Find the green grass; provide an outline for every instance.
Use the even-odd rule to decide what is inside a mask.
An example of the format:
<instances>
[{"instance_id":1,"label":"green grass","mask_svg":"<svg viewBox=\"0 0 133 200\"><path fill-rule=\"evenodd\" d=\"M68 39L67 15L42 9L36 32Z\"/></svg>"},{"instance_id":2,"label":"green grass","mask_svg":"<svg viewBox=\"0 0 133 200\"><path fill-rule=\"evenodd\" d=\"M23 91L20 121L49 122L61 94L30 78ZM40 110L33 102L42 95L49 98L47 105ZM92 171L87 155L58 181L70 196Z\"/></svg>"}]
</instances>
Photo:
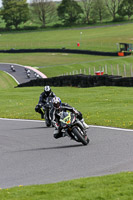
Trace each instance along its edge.
<instances>
[{"instance_id":1,"label":"green grass","mask_svg":"<svg viewBox=\"0 0 133 200\"><path fill-rule=\"evenodd\" d=\"M83 178L75 180L68 181L64 181L59 183L42 185L24 186L19 186L17 187L4 189L0 190L0 199L3 200L52 200L50 199L57 200L90 200L133 200L133 173L129 172L125 173L121 173L114 175L103 176L101 177Z\"/></svg>"},{"instance_id":2,"label":"green grass","mask_svg":"<svg viewBox=\"0 0 133 200\"><path fill-rule=\"evenodd\" d=\"M94 75L95 74L94 71L104 71L104 73L116 75L127 76L131 77L131 66L133 72L133 68L132 64L133 60L133 56L123 57L110 57L83 55L74 55L70 54L66 55L61 55L60 53L60 58L57 54L53 55L53 59L49 54L48 57L53 61L55 61L55 63L52 63L51 61L51 65L44 65L44 67L41 67L38 69L49 77L56 76L64 74L71 74L82 73ZM124 72L124 66L126 66L126 75ZM61 64L61 62L63 62L63 59L65 64ZM117 66L119 66L119 74L118 71ZM60 64L56 64L56 62L60 63ZM54 70L54 74L53 76L53 72ZM60 59L57 58L59 57Z\"/></svg>"},{"instance_id":3,"label":"green grass","mask_svg":"<svg viewBox=\"0 0 133 200\"><path fill-rule=\"evenodd\" d=\"M45 74L49 77L56 76L68 73L73 73L73 71L78 71L79 74L81 68L83 74L84 72L84 68L87 74L89 74L89 67L92 75L94 74L94 68L95 66L95 71L98 71L104 68L105 73L106 72L105 67L106 64L107 66L107 72L108 74L112 74L111 65L113 66L113 74L117 75L117 65L119 65L120 75L124 76L124 63L126 66L126 74L127 76L131 76L131 66L133 62L133 56L121 57L96 56L90 55L64 54L56 53L58 54L52 53L31 53L27 54L0 54L0 62L3 63L15 63L23 65L35 67L39 67L39 70Z\"/></svg>"},{"instance_id":4,"label":"green grass","mask_svg":"<svg viewBox=\"0 0 133 200\"><path fill-rule=\"evenodd\" d=\"M117 26L111 27L100 28L94 29L96 28L90 29L85 29L83 28L74 30L74 29L59 30L43 31L26 32L16 33L2 33L0 36L0 49L7 49L14 48L16 49L21 48L19 49L26 48L60 48L64 47L66 48L77 49L77 42L80 42L81 45L79 49L86 49L102 51L117 51L117 48L116 43L123 42L132 43L133 37L132 38L133 33L132 24L128 24L126 25Z\"/></svg>"},{"instance_id":5,"label":"green grass","mask_svg":"<svg viewBox=\"0 0 133 200\"><path fill-rule=\"evenodd\" d=\"M132 129L133 127L133 114L132 116L133 110L133 88L121 87L99 87L85 88L63 87L52 87L52 89L58 97L59 96L62 100L62 102L66 102L77 109L82 112L86 122L92 125L98 125L118 127ZM0 89L1 94L0 103L2 105L0 111L0 117L7 118L35 119L40 119L40 115L35 112L34 108L38 102L40 93L43 91L43 87L28 87L24 88L14 88Z\"/></svg>"},{"instance_id":6,"label":"green grass","mask_svg":"<svg viewBox=\"0 0 133 200\"><path fill-rule=\"evenodd\" d=\"M11 77L6 73L2 71L0 71L0 89L7 89L12 88L17 85L15 81L15 79L14 81L12 77Z\"/></svg>"}]
</instances>

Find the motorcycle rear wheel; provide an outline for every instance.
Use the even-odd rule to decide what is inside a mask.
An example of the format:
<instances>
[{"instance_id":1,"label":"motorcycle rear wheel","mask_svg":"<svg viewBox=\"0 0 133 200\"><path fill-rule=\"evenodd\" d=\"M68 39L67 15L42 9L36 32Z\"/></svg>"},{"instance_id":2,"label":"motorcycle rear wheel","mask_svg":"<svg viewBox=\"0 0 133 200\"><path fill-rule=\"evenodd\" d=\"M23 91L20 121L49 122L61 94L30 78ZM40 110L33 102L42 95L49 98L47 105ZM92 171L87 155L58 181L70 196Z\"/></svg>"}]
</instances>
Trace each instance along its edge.
<instances>
[{"instance_id":1,"label":"motorcycle rear wheel","mask_svg":"<svg viewBox=\"0 0 133 200\"><path fill-rule=\"evenodd\" d=\"M47 127L50 127L51 125L51 120L49 119L49 115L48 111L45 111L45 123Z\"/></svg>"},{"instance_id":2,"label":"motorcycle rear wheel","mask_svg":"<svg viewBox=\"0 0 133 200\"><path fill-rule=\"evenodd\" d=\"M51 126L51 122L49 121L45 121L46 126L49 127Z\"/></svg>"},{"instance_id":3,"label":"motorcycle rear wheel","mask_svg":"<svg viewBox=\"0 0 133 200\"><path fill-rule=\"evenodd\" d=\"M84 145L87 145L89 142L89 140L87 136L83 136L75 126L72 131L76 137L77 137L79 142L80 142ZM76 140L76 139L75 138L75 140Z\"/></svg>"}]
</instances>

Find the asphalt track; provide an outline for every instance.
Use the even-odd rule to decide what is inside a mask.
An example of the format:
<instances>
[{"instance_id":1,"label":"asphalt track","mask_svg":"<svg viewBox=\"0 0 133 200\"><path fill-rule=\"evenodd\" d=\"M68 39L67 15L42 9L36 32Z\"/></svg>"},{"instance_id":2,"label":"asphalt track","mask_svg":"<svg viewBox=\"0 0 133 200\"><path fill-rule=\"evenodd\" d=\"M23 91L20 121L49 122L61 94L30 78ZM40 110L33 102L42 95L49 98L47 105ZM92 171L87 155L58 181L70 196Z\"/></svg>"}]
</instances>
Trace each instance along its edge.
<instances>
[{"instance_id":1,"label":"asphalt track","mask_svg":"<svg viewBox=\"0 0 133 200\"><path fill-rule=\"evenodd\" d=\"M43 184L51 183L83 177L99 176L109 174L125 171L133 171L133 130L116 129L103 127L95 127L91 126L87 134L90 139L90 143L86 146L71 140L67 137L56 139L53 138L53 128L46 128L43 121L17 120L0 119L0 188L5 188L22 185Z\"/></svg>"},{"instance_id":2,"label":"asphalt track","mask_svg":"<svg viewBox=\"0 0 133 200\"><path fill-rule=\"evenodd\" d=\"M13 77L18 84L25 83L23 82L28 82L28 81L36 79L35 73L39 75L42 79L43 78L46 76L39 71L35 69L30 67L31 66L24 66L17 64L4 63L0 63L0 70L3 71L4 71ZM25 68L28 68L26 69L30 68L30 78L27 77L27 72L26 74ZM15 72L11 70L10 66L12 65L14 66L16 71Z\"/></svg>"}]
</instances>

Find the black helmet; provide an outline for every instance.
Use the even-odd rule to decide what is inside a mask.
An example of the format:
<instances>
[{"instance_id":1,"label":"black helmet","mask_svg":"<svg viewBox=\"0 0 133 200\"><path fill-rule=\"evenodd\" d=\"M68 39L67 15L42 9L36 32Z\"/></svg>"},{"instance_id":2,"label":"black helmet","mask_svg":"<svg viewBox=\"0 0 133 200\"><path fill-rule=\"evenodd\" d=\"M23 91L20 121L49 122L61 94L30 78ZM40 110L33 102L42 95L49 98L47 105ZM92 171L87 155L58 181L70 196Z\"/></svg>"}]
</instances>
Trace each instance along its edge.
<instances>
[{"instance_id":1,"label":"black helmet","mask_svg":"<svg viewBox=\"0 0 133 200\"><path fill-rule=\"evenodd\" d=\"M50 86L45 86L44 91L47 95L49 95L51 91L51 90Z\"/></svg>"}]
</instances>

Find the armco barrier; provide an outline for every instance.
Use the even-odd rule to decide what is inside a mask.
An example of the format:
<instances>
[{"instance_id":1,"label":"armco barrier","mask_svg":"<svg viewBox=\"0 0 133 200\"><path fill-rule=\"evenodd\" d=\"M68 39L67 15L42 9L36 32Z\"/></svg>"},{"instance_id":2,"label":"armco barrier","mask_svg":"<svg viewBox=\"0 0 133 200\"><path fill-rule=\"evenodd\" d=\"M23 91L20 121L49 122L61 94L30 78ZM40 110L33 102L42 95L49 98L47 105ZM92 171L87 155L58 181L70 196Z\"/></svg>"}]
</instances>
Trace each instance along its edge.
<instances>
[{"instance_id":1,"label":"armco barrier","mask_svg":"<svg viewBox=\"0 0 133 200\"><path fill-rule=\"evenodd\" d=\"M71 49L67 49L63 48L61 49L16 49L4 50L0 50L0 53L40 53L42 52L47 53L51 52L52 53L64 53L85 54L92 55L113 56L118 56L118 52L107 52L95 51L85 50ZM130 52L126 52L125 51L124 56L131 55L131 53Z\"/></svg>"},{"instance_id":2,"label":"armco barrier","mask_svg":"<svg viewBox=\"0 0 133 200\"><path fill-rule=\"evenodd\" d=\"M86 87L104 86L120 86L133 87L133 77L126 77L107 75L107 74L99 76L95 75L93 75L95 76L79 74L81 75L72 75L55 77L44 79L31 80L31 81L24 83L18 85L17 87L24 87L39 86L43 86L48 85L56 87L60 87L69 86L85 88Z\"/></svg>"}]
</instances>

